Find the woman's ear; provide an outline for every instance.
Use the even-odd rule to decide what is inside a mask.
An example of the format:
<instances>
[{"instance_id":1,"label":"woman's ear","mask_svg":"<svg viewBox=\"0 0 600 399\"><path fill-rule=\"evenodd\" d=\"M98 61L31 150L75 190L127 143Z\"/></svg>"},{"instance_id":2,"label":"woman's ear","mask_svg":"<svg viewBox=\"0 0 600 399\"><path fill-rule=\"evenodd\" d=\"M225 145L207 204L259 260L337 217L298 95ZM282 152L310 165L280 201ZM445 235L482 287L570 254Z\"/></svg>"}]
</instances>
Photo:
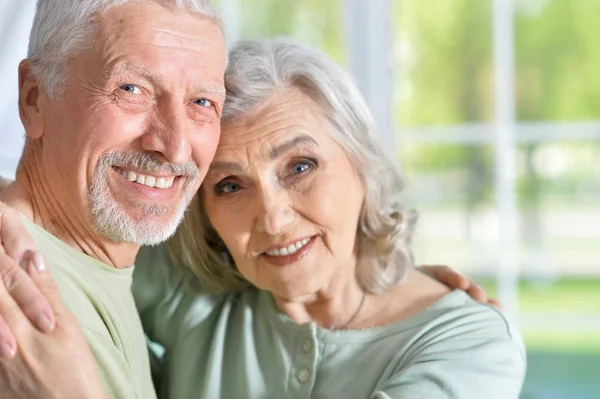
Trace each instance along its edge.
<instances>
[{"instance_id":1,"label":"woman's ear","mask_svg":"<svg viewBox=\"0 0 600 399\"><path fill-rule=\"evenodd\" d=\"M42 108L40 103L42 91L38 79L33 72L31 62L26 59L21 61L18 72L19 78L19 111L21 120L27 135L31 139L38 139L42 137L43 133L43 125Z\"/></svg>"}]
</instances>

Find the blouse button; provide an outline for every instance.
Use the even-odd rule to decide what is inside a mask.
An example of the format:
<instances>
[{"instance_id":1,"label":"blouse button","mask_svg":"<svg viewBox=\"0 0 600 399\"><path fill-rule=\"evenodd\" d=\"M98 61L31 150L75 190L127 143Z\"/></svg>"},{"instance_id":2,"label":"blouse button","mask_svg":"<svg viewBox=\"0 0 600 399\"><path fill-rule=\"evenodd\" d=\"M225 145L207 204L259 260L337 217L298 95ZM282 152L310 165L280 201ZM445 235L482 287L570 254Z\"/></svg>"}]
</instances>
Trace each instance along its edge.
<instances>
[{"instance_id":1,"label":"blouse button","mask_svg":"<svg viewBox=\"0 0 600 399\"><path fill-rule=\"evenodd\" d=\"M303 369L299 371L298 376L298 380L302 383L304 383L308 381L310 377L310 373L307 369Z\"/></svg>"}]
</instances>

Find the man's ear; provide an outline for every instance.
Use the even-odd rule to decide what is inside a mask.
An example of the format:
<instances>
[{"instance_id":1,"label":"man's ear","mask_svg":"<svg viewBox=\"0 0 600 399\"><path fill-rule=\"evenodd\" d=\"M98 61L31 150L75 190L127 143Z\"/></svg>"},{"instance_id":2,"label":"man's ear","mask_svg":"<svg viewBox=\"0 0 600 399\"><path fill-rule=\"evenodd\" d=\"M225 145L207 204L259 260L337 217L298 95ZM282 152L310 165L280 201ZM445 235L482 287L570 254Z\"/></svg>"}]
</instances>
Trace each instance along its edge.
<instances>
[{"instance_id":1,"label":"man's ear","mask_svg":"<svg viewBox=\"0 0 600 399\"><path fill-rule=\"evenodd\" d=\"M19 65L19 111L21 120L27 135L31 139L38 139L42 137L43 133L43 120L41 100L42 90L38 79L33 72L31 62L25 58Z\"/></svg>"}]
</instances>

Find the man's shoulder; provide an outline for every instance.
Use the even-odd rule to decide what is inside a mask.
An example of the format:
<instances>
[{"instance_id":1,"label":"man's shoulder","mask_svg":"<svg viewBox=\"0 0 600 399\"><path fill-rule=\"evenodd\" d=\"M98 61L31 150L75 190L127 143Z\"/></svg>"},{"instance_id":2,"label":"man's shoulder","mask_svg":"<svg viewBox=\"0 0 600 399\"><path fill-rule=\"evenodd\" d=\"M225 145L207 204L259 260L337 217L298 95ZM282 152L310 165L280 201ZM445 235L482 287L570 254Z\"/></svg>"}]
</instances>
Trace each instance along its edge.
<instances>
[{"instance_id":1,"label":"man's shoulder","mask_svg":"<svg viewBox=\"0 0 600 399\"><path fill-rule=\"evenodd\" d=\"M36 245L38 251L42 252L46 258L48 262L62 258L67 258L72 257L74 249L50 233L40 226L31 221L24 216L21 216L25 227Z\"/></svg>"},{"instance_id":2,"label":"man's shoulder","mask_svg":"<svg viewBox=\"0 0 600 399\"><path fill-rule=\"evenodd\" d=\"M118 300L119 296L126 297L131 296L128 283L122 279L117 279L116 284L108 275L105 280L102 273L94 273L95 265L98 261L79 252L30 221L26 221L25 226L32 236L38 250L43 253L51 273L57 284L63 301L69 309L77 318L84 329L94 333L87 336L101 338L101 342L112 337L104 319L111 317L113 313L126 311L122 307L116 306L114 299Z\"/></svg>"}]
</instances>

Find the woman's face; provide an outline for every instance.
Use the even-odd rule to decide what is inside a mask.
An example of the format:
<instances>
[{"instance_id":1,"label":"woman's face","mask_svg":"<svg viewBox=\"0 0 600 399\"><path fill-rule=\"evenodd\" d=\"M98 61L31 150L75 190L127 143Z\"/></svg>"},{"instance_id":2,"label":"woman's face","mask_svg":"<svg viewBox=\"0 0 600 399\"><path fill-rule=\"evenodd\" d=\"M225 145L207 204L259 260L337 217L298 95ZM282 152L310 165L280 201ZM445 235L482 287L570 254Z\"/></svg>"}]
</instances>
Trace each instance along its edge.
<instances>
[{"instance_id":1,"label":"woman's face","mask_svg":"<svg viewBox=\"0 0 600 399\"><path fill-rule=\"evenodd\" d=\"M270 291L276 295L291 300L328 289L340 279L354 278L356 262L355 245L358 221L365 194L361 181L345 152L332 138L324 119L315 103L298 90L288 90L273 96L255 115L223 124L217 152L201 190L205 212L214 227L226 244L241 274L258 288Z\"/></svg>"}]
</instances>

